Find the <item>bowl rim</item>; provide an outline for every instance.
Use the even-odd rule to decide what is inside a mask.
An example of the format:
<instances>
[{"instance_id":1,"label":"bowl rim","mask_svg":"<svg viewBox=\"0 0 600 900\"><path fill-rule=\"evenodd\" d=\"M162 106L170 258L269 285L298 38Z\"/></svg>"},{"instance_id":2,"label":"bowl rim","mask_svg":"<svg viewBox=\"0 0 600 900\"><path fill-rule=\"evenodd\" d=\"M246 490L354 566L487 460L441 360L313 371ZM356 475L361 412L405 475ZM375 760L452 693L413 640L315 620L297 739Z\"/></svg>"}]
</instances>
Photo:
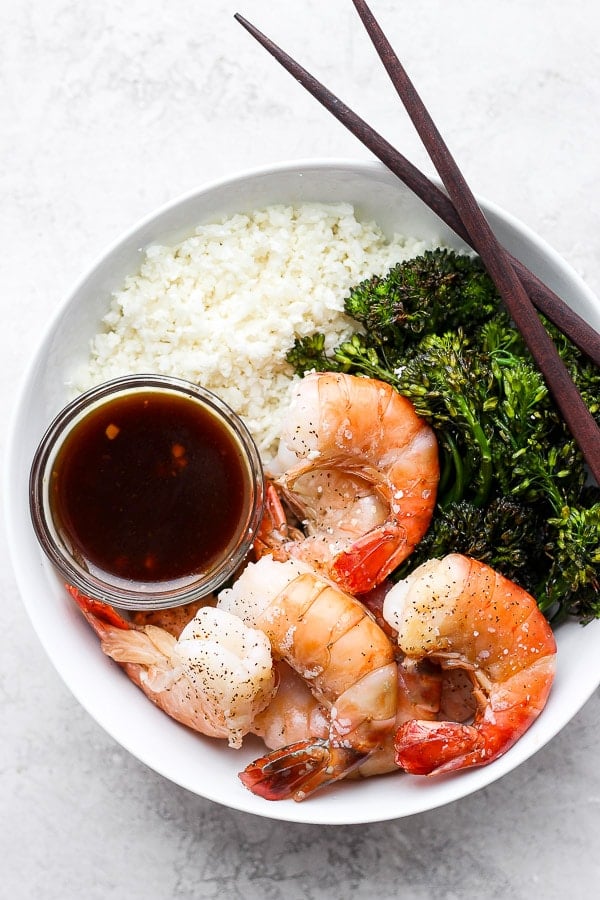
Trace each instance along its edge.
<instances>
[{"instance_id":1,"label":"bowl rim","mask_svg":"<svg viewBox=\"0 0 600 900\"><path fill-rule=\"evenodd\" d=\"M399 809L392 814L352 807L355 811L350 818L346 815L348 806L341 806L341 812L331 811L315 798L303 804L264 802L264 806L239 801L224 800L215 785L202 793L163 769L120 736L115 736L112 729L97 711L91 711L79 686L71 683L60 661L55 658L46 635L40 632L33 605L26 591L26 579L19 560L19 548L11 524L16 496L11 480L18 456L15 439L23 402L36 371L36 362L48 337L86 282L109 257L131 236L186 202L224 187L279 173L336 168L364 176L385 173L404 190L413 193L382 164L375 160L365 160L342 157L319 157L315 158L285 160L244 169L213 179L177 196L151 211L126 228L95 257L65 294L43 327L28 364L20 380L8 424L3 473L5 494L4 515L9 555L21 599L33 628L53 666L69 690L92 717L117 743L154 771L186 790L230 808L275 820L317 824L363 824L397 819L447 805L490 785L524 762L552 739L576 714L600 684L600 653L597 672L585 685L579 683L573 704L563 714L554 718L551 728L546 727L544 738L525 753L507 753L491 766L465 771L453 780L444 776L446 790L443 799L406 810ZM600 307L598 299L581 277L544 239L526 224L499 206L479 195L478 200L486 212L499 217L509 228L528 240L568 277L570 284L596 308ZM600 629L600 622L593 622L587 628Z\"/></svg>"}]
</instances>

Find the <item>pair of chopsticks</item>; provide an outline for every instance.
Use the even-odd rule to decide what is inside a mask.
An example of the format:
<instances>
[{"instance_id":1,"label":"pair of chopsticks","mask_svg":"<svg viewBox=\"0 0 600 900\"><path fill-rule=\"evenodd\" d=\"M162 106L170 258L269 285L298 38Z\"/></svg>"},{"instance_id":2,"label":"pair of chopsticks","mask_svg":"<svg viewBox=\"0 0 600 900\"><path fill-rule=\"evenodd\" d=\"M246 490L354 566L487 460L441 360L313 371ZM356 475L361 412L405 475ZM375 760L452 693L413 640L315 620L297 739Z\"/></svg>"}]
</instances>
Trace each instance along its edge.
<instances>
[{"instance_id":1,"label":"pair of chopsticks","mask_svg":"<svg viewBox=\"0 0 600 900\"><path fill-rule=\"evenodd\" d=\"M519 261L500 245L484 215L414 86L385 35L364 0L352 0L361 20L447 191L447 196L379 134L292 58L240 14L235 15L236 20L305 88L367 147L458 235L478 253L540 370L569 429L577 443L596 481L600 484L600 429L584 403L553 343L537 314L534 305L595 363L600 366L600 337L588 324Z\"/></svg>"}]
</instances>

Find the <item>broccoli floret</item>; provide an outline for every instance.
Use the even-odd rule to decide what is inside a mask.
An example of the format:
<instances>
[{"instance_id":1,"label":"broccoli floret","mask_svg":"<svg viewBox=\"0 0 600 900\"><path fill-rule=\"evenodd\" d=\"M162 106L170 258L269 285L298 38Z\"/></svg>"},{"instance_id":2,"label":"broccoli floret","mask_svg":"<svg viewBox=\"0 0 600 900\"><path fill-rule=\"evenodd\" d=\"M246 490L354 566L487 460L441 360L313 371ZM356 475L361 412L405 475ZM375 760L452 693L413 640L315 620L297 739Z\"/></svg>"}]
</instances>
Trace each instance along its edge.
<instances>
[{"instance_id":1,"label":"broccoli floret","mask_svg":"<svg viewBox=\"0 0 600 900\"><path fill-rule=\"evenodd\" d=\"M413 259L397 264L385 276L368 279L352 289L345 303L345 311L364 326L368 341L392 347L395 353L401 353L415 336L453 329L466 319L474 324L483 322L498 306L498 296L495 286L478 258L459 254L445 249L435 249Z\"/></svg>"},{"instance_id":2,"label":"broccoli floret","mask_svg":"<svg viewBox=\"0 0 600 900\"><path fill-rule=\"evenodd\" d=\"M494 499L483 507L477 507L467 501L461 500L439 509L426 535L407 562L395 573L395 577L402 577L419 564L432 557L440 557L451 552L457 552L477 559L495 568L534 595L546 573L550 563L547 554L547 524L532 508L512 499L503 497Z\"/></svg>"},{"instance_id":3,"label":"broccoli floret","mask_svg":"<svg viewBox=\"0 0 600 900\"><path fill-rule=\"evenodd\" d=\"M578 616L583 622L600 616L600 501L587 508L565 508L560 516L548 520L552 530L552 538L548 553L552 560L551 570L536 594L540 606L549 616L559 620L569 614Z\"/></svg>"},{"instance_id":4,"label":"broccoli floret","mask_svg":"<svg viewBox=\"0 0 600 900\"><path fill-rule=\"evenodd\" d=\"M307 372L314 370L323 371L331 371L336 369L335 361L325 353L325 335L321 333L317 333L305 337L296 339L294 346L287 352L286 359L297 374L303 375Z\"/></svg>"}]
</instances>

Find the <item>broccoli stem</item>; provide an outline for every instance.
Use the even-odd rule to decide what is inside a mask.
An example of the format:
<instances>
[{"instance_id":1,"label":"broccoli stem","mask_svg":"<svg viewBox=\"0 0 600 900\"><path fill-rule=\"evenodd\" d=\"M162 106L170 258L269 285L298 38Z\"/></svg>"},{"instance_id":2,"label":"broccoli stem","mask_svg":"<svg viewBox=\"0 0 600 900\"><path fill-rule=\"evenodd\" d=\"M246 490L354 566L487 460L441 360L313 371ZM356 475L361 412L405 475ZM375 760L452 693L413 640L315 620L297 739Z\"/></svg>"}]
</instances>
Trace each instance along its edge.
<instances>
[{"instance_id":1,"label":"broccoli stem","mask_svg":"<svg viewBox=\"0 0 600 900\"><path fill-rule=\"evenodd\" d=\"M444 484L441 488L439 502L442 507L446 507L462 499L464 496L466 485L466 474L463 459L456 442L450 433L444 432L443 442L448 448L450 452L446 459ZM450 479L452 471L454 474L454 479L449 490L444 490L446 484Z\"/></svg>"},{"instance_id":2,"label":"broccoli stem","mask_svg":"<svg viewBox=\"0 0 600 900\"><path fill-rule=\"evenodd\" d=\"M490 494L493 473L492 464L492 454L491 447L479 420L473 414L469 406L462 397L458 398L458 405L473 434L479 449L481 463L478 476L479 486L472 503L478 507L483 506Z\"/></svg>"}]
</instances>

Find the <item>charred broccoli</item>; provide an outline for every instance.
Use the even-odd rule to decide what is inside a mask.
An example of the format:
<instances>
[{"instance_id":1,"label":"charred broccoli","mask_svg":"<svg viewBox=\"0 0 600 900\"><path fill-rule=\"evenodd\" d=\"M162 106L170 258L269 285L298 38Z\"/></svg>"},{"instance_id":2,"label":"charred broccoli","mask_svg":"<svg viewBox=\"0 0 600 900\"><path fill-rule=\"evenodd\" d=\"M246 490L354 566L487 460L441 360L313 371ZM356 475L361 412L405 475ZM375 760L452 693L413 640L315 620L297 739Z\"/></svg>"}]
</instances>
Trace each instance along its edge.
<instances>
[{"instance_id":1,"label":"charred broccoli","mask_svg":"<svg viewBox=\"0 0 600 900\"><path fill-rule=\"evenodd\" d=\"M346 312L363 326L369 339L376 345L387 347L397 356L420 335L457 328L466 319L481 324L497 307L497 294L493 283L478 257L465 256L443 249L435 249L411 260L398 264L384 277L374 277L363 282L351 290L345 304Z\"/></svg>"},{"instance_id":2,"label":"charred broccoli","mask_svg":"<svg viewBox=\"0 0 600 900\"><path fill-rule=\"evenodd\" d=\"M323 336L315 335L297 342L287 357L299 374L312 369L342 371L383 379L412 401L416 409L436 430L440 446L441 472L437 510L427 536L397 574L401 577L425 559L454 551L465 553L490 564L535 595L542 610L554 621L573 613L583 621L600 615L600 489L587 483L584 460L565 425L521 337L513 325L479 259L447 250L436 250L395 266L386 277L367 279L348 294L345 311L358 322L356 334L327 355ZM591 413L600 416L600 371L549 323L545 322Z\"/></svg>"}]
</instances>

